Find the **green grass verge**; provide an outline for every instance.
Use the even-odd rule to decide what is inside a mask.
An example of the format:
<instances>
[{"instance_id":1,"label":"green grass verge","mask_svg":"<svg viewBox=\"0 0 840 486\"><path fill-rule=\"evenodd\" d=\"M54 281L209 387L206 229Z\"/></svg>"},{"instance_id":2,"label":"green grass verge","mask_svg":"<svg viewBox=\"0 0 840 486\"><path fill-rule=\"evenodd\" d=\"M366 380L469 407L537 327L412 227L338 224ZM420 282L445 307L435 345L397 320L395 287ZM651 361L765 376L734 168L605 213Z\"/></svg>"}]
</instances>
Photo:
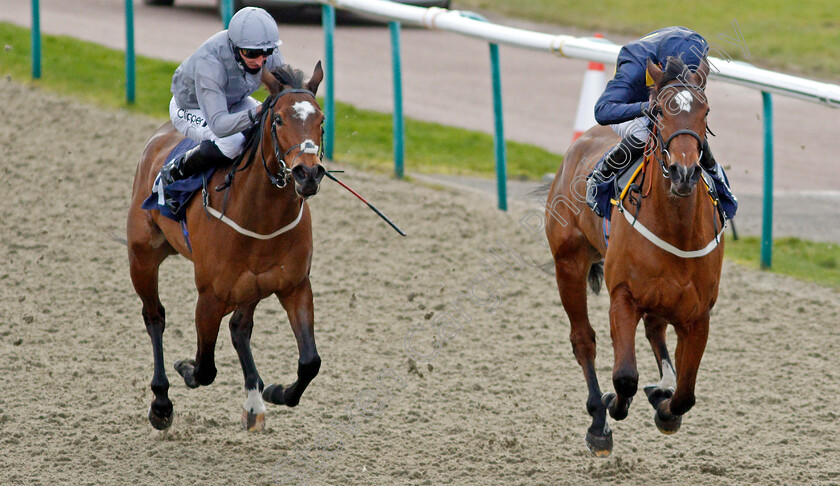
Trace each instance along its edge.
<instances>
[{"instance_id":1,"label":"green grass verge","mask_svg":"<svg viewBox=\"0 0 840 486\"><path fill-rule=\"evenodd\" d=\"M828 76L840 74L840 56L836 55L840 39L840 11L836 3L824 0L708 0L692 2L687 1L653 0L638 2L619 0L580 1L576 0L530 0L523 2L512 2L508 0L455 0L452 8L469 9L483 9L504 15L544 22L575 26L590 30L638 36L666 26L681 25L698 31L709 41L720 45L734 58L770 68ZM736 19L750 55L748 59L740 48L720 37L719 34L736 37L732 24Z\"/></svg>"},{"instance_id":2,"label":"green grass verge","mask_svg":"<svg viewBox=\"0 0 840 486\"><path fill-rule=\"evenodd\" d=\"M136 102L132 106L125 103L125 55L120 51L67 37L44 35L42 41L42 79L31 82L31 57L30 30L0 21L0 46L6 46L0 53L0 74L22 82L29 82L45 89L97 104L162 118L168 117L171 77L178 64L138 56L136 62ZM406 171L495 177L493 137L487 134L408 119L406 123ZM364 168L385 172L393 172L392 115L358 109L350 105L336 103L336 136L335 159ZM540 178L546 173L554 173L562 160L561 156L532 145L507 142L508 175L514 178ZM257 93L256 97L261 99L266 93Z\"/></svg>"},{"instance_id":3,"label":"green grass verge","mask_svg":"<svg viewBox=\"0 0 840 486\"><path fill-rule=\"evenodd\" d=\"M796 238L779 238L774 241L771 265L772 272L791 276L830 287L840 291L840 245L836 244L806 241ZM742 237L734 242L730 237L725 244L725 255L737 262L755 268L759 268L760 256L760 239L756 237Z\"/></svg>"}]
</instances>

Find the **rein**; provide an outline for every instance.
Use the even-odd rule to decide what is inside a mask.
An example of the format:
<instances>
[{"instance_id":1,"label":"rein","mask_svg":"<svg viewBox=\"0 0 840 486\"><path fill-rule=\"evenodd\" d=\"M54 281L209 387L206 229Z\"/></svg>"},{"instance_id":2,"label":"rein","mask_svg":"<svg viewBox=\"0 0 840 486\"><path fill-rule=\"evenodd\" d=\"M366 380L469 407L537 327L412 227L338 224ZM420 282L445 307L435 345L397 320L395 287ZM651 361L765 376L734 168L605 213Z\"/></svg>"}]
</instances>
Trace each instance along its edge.
<instances>
[{"instance_id":1,"label":"rein","mask_svg":"<svg viewBox=\"0 0 840 486\"><path fill-rule=\"evenodd\" d=\"M249 167L255 158L258 145L262 164L272 185L280 189L284 188L292 178L290 166L286 164L285 159L291 151L297 148L302 148L292 161L292 165L303 153L316 154L323 159L323 149L308 140L288 148L281 156L281 147L276 132L276 119L272 116L270 129L273 152L279 166L278 173L273 173L268 167L268 163L262 146L263 134L263 129L269 116L273 114L273 109L279 99L286 94L297 93L305 93L315 98L314 94L310 90L298 88L284 90L275 95L271 95L265 101L257 122L247 136L246 142L242 152L235 160L223 183L214 188L218 192L225 191L221 212L210 206L206 186L208 181L204 180L203 197L203 203L206 213L218 219L232 228L240 234L253 238L263 240L271 239L289 231L296 227L302 217L304 201L300 202L300 209L295 220L274 232L266 235L253 232L244 228L229 218L225 214L231 187L236 173L243 171Z\"/></svg>"},{"instance_id":2,"label":"rein","mask_svg":"<svg viewBox=\"0 0 840 486\"><path fill-rule=\"evenodd\" d=\"M650 242L659 248L675 256L686 259L703 257L709 254L719 245L726 227L726 221L723 217L723 223L719 233L717 229L718 225L717 218L719 211L715 211L714 223L716 235L704 248L691 251L683 250L663 240L641 223L638 219L638 214L641 204L641 200L647 194L643 194L638 201L635 214L631 215L629 210L623 205L623 197L619 197L617 208L631 226ZM703 141L699 135L690 129L677 130L664 140L656 123L654 123L654 130L656 137L654 144L659 146L658 151L655 146L649 154L645 154L644 167L652 157L657 160L664 178L671 177L665 161L670 159L668 148L673 139L681 135L689 135L697 140L700 148L700 158L702 158L702 151ZM713 184L709 184L705 177L705 168L703 181L706 185L713 203L713 210L719 207L717 197L713 189ZM675 83L666 86L661 89L676 87L685 87L698 90L702 92L703 88L699 86L682 83ZM653 185L651 177L649 190L644 192L649 192Z\"/></svg>"}]
</instances>

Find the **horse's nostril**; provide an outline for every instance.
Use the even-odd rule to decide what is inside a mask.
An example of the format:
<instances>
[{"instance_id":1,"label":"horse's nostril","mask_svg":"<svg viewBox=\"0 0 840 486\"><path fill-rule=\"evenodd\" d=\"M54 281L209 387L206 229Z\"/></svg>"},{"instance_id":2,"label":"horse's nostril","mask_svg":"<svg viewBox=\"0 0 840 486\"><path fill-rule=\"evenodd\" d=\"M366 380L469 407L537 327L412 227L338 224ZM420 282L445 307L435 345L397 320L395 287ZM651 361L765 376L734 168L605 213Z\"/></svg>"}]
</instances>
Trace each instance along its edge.
<instances>
[{"instance_id":1,"label":"horse's nostril","mask_svg":"<svg viewBox=\"0 0 840 486\"><path fill-rule=\"evenodd\" d=\"M702 170L700 166L695 164L692 168L690 178L689 180L694 183L696 183L700 178L702 174Z\"/></svg>"},{"instance_id":2,"label":"horse's nostril","mask_svg":"<svg viewBox=\"0 0 840 486\"><path fill-rule=\"evenodd\" d=\"M318 164L315 169L315 180L318 182L322 181L321 180L324 176L326 172L326 170L322 165Z\"/></svg>"},{"instance_id":3,"label":"horse's nostril","mask_svg":"<svg viewBox=\"0 0 840 486\"><path fill-rule=\"evenodd\" d=\"M305 166L301 165L297 165L292 170L292 175L297 182L302 182L306 179L307 173Z\"/></svg>"},{"instance_id":4,"label":"horse's nostril","mask_svg":"<svg viewBox=\"0 0 840 486\"><path fill-rule=\"evenodd\" d=\"M669 175L671 180L674 181L679 181L681 174L680 167L677 163L672 163L668 168Z\"/></svg>"}]
</instances>

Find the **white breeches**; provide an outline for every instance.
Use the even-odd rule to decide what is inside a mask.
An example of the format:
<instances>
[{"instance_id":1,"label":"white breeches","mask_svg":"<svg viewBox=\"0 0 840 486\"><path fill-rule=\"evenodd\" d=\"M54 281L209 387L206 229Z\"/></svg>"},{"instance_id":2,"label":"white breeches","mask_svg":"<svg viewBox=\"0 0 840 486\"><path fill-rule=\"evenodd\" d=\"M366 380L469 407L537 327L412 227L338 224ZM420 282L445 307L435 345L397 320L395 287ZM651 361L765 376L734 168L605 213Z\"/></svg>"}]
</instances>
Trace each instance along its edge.
<instances>
[{"instance_id":1,"label":"white breeches","mask_svg":"<svg viewBox=\"0 0 840 486\"><path fill-rule=\"evenodd\" d=\"M224 155L229 158L234 158L242 152L246 137L239 132L226 137L219 137L211 131L207 124L205 116L200 109L185 109L179 108L174 97L170 101L169 109L171 122L179 132L198 142L209 140L213 141ZM249 109L260 104L256 99L248 97L235 106L236 112Z\"/></svg>"},{"instance_id":2,"label":"white breeches","mask_svg":"<svg viewBox=\"0 0 840 486\"><path fill-rule=\"evenodd\" d=\"M638 118L617 124L610 125L613 131L623 138L630 134L642 142L647 142L650 132L650 120L643 116Z\"/></svg>"}]
</instances>

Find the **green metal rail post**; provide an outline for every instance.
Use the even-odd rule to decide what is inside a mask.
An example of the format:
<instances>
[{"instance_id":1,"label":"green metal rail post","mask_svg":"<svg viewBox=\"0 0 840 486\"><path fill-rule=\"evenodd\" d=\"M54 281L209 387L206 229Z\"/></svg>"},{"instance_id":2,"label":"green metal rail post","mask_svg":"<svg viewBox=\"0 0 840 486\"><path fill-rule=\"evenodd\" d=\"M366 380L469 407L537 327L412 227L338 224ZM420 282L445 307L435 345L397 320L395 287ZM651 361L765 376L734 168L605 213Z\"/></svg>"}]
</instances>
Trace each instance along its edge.
<instances>
[{"instance_id":1,"label":"green metal rail post","mask_svg":"<svg viewBox=\"0 0 840 486\"><path fill-rule=\"evenodd\" d=\"M400 23L393 21L389 23L392 57L394 109L393 116L393 130L395 174L397 178L402 178L404 174L405 137L402 96L401 66L400 47Z\"/></svg>"},{"instance_id":2,"label":"green metal rail post","mask_svg":"<svg viewBox=\"0 0 840 486\"><path fill-rule=\"evenodd\" d=\"M331 5L324 4L322 7L322 22L325 38L325 83L326 87L325 92L325 139L321 141L325 146L325 155L327 159L332 160L334 152L335 128L334 73L334 46L335 16L335 8Z\"/></svg>"},{"instance_id":3,"label":"green metal rail post","mask_svg":"<svg viewBox=\"0 0 840 486\"><path fill-rule=\"evenodd\" d=\"M126 78L126 98L128 104L133 104L135 101L135 61L134 35L133 4L132 0L125 0L126 30L126 56L125 60Z\"/></svg>"},{"instance_id":4,"label":"green metal rail post","mask_svg":"<svg viewBox=\"0 0 840 486\"><path fill-rule=\"evenodd\" d=\"M506 147L504 135L504 130L502 96L499 52L498 45L491 43L490 48L494 113L495 129L495 155L498 201L498 208L504 211L507 211L506 170Z\"/></svg>"},{"instance_id":5,"label":"green metal rail post","mask_svg":"<svg viewBox=\"0 0 840 486\"><path fill-rule=\"evenodd\" d=\"M766 269L771 267L773 241L772 236L773 208L773 124L772 101L771 94L767 92L762 92L763 105L764 139L764 178L763 201L763 219L761 245L761 259L760 264L761 268Z\"/></svg>"},{"instance_id":6,"label":"green metal rail post","mask_svg":"<svg viewBox=\"0 0 840 486\"><path fill-rule=\"evenodd\" d=\"M40 17L39 0L32 0L31 4L32 10L32 26L31 33L32 55L32 75L33 79L41 79L41 45L40 22Z\"/></svg>"},{"instance_id":7,"label":"green metal rail post","mask_svg":"<svg viewBox=\"0 0 840 486\"><path fill-rule=\"evenodd\" d=\"M228 29L230 21L234 13L233 10L233 0L221 0L220 6L221 12L220 10L221 18L222 22L225 29Z\"/></svg>"}]
</instances>

